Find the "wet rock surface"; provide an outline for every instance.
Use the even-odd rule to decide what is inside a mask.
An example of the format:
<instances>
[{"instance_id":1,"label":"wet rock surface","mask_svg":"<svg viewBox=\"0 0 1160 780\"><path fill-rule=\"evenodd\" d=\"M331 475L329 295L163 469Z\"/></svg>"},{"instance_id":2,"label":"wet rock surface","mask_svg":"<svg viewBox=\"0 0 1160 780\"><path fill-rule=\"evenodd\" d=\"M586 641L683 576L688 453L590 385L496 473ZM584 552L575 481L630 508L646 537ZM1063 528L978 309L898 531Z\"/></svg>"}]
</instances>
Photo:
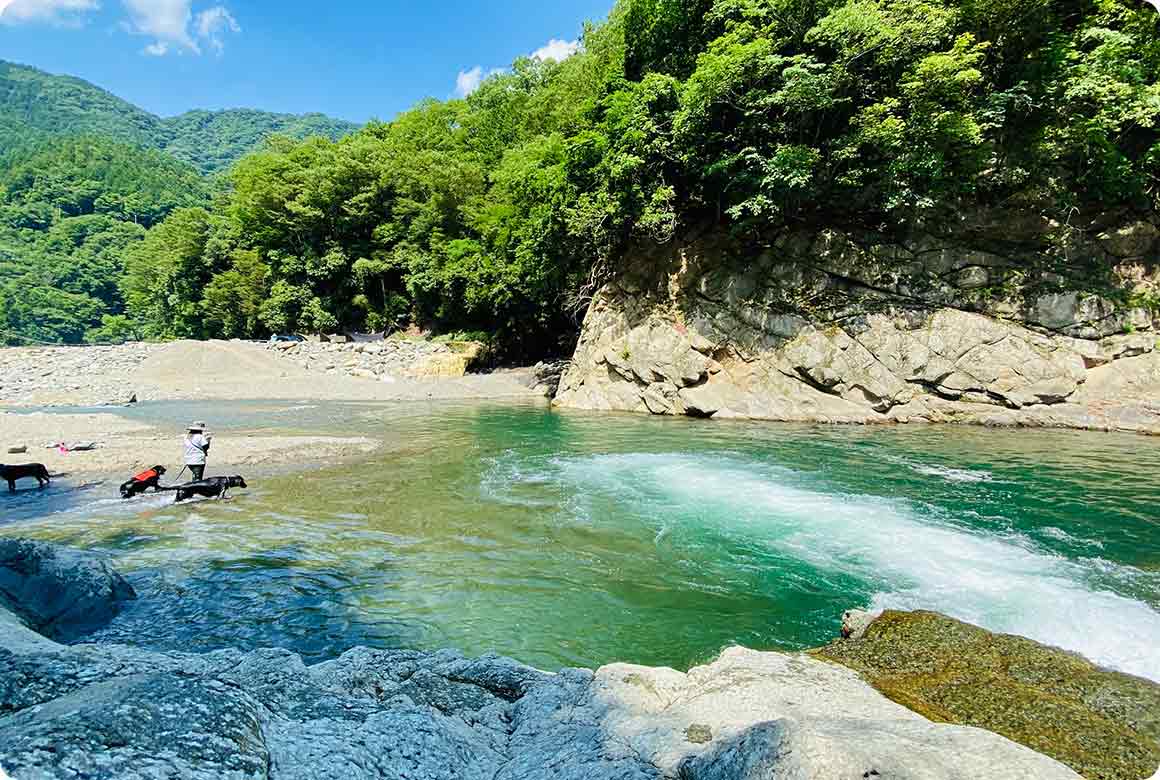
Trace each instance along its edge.
<instances>
[{"instance_id":1,"label":"wet rock surface","mask_svg":"<svg viewBox=\"0 0 1160 780\"><path fill-rule=\"evenodd\" d=\"M1160 765L1160 687L1151 681L1099 668L1079 656L1020 637L996 634L934 613L887 612L875 619L865 613L849 613L848 622L859 627L850 637L813 652L813 656L837 662L859 672L883 694L934 721L984 727L1060 760L1091 780L1134 780L1151 777Z\"/></svg>"},{"instance_id":2,"label":"wet rock surface","mask_svg":"<svg viewBox=\"0 0 1160 780\"><path fill-rule=\"evenodd\" d=\"M59 546L18 539L0 539L0 605L13 613L29 628L53 640L70 641L102 626L114 617L125 602L135 599L136 595L129 583L101 559Z\"/></svg>"},{"instance_id":3,"label":"wet rock surface","mask_svg":"<svg viewBox=\"0 0 1160 780\"><path fill-rule=\"evenodd\" d=\"M689 672L616 664L594 671L572 669L549 674L494 655L470 660L452 652L355 649L334 660L307 667L296 654L275 650L190 654L150 652L118 645L65 646L47 639L25 644L4 631L0 635L0 765L15 778L330 778L647 779L894 777L899 778L1075 778L1079 776L1056 761L992 733L969 727L934 723L880 695L851 670L806 656L727 649L716 662Z\"/></svg>"},{"instance_id":4,"label":"wet rock surface","mask_svg":"<svg viewBox=\"0 0 1160 780\"><path fill-rule=\"evenodd\" d=\"M897 422L945 422L1086 428L1160 433L1160 319L1155 311L1065 288L1059 274L1043 270L1034 275L1034 249L993 239L942 239L922 234L900 243L874 243L873 237L827 232L785 236L750 258L705 242L673 247L641 261L594 296L576 353L559 387L559 406L673 415L851 423ZM1118 263L1116 252L1137 252L1122 284L1141 300L1153 295L1160 284L1155 258L1155 231L1136 225L1095 241L1084 249L1104 263Z\"/></svg>"}]
</instances>

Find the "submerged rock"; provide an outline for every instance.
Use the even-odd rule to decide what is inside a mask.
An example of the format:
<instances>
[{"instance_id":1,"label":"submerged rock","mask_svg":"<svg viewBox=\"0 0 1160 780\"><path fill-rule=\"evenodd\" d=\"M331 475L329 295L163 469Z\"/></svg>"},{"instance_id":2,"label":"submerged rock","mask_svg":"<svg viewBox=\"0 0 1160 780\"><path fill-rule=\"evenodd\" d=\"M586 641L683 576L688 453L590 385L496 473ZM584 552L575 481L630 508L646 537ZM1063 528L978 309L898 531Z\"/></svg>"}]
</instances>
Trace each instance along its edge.
<instances>
[{"instance_id":1,"label":"submerged rock","mask_svg":"<svg viewBox=\"0 0 1160 780\"><path fill-rule=\"evenodd\" d=\"M115 616L124 602L136 598L132 587L103 560L59 546L21 539L0 539L0 607L5 607L17 616L29 628L53 640L67 642L102 626Z\"/></svg>"},{"instance_id":2,"label":"submerged rock","mask_svg":"<svg viewBox=\"0 0 1160 780\"><path fill-rule=\"evenodd\" d=\"M886 612L851 637L816 651L813 655L856 669L883 694L934 721L975 726L993 731L1063 762L1091 780L1140 780L1151 777L1160 765L1160 687L1151 681L1099 668L1080 656L1015 636L1001 635L934 613Z\"/></svg>"}]
</instances>

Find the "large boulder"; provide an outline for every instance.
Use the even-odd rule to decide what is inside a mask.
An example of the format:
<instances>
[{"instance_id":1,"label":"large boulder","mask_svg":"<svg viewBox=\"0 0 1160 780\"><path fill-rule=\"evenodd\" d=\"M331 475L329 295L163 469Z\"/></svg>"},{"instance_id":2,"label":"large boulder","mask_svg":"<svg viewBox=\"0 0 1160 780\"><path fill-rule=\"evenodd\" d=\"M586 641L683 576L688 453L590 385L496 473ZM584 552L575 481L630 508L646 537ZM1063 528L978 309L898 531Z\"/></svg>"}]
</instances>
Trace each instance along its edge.
<instances>
[{"instance_id":1,"label":"large boulder","mask_svg":"<svg viewBox=\"0 0 1160 780\"><path fill-rule=\"evenodd\" d=\"M906 778L1079 778L1074 772L1053 760L999 736L976 729L933 723L878 694L852 671L802 655L752 651L737 647L728 649L713 663L683 673L670 669L615 664L599 669L591 679L573 679L571 692L539 687L521 701L515 715L515 742L522 747L511 770L500 777L526 777L535 765L561 766L582 746L591 768L594 756L603 757L601 767L642 758L645 765L622 777L743 778L859 778L876 776ZM588 777L579 767L560 777Z\"/></svg>"},{"instance_id":2,"label":"large boulder","mask_svg":"<svg viewBox=\"0 0 1160 780\"><path fill-rule=\"evenodd\" d=\"M974 726L996 732L1064 762L1089 779L1141 780L1150 777L1160 764L1160 685L1130 675L1101 669L1080 656L1015 636L997 634L938 614L925 612L887 612L873 619L865 613L850 613L853 630L848 638L816 651L815 655L858 671L883 694L936 721Z\"/></svg>"},{"instance_id":3,"label":"large boulder","mask_svg":"<svg viewBox=\"0 0 1160 780\"><path fill-rule=\"evenodd\" d=\"M69 642L105 625L117 614L123 603L137 597L129 583L105 561L90 554L42 542L20 539L0 539L0 604L15 615L29 628L52 640Z\"/></svg>"}]
</instances>

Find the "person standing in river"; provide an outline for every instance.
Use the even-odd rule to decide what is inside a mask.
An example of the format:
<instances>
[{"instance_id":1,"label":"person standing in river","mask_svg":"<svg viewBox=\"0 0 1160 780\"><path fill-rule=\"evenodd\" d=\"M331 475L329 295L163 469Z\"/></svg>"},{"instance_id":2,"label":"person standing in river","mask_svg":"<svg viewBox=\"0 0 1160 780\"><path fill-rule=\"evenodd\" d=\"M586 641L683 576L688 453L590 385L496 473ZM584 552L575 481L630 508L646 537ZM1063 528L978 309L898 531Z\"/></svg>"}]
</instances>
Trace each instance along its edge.
<instances>
[{"instance_id":1,"label":"person standing in river","mask_svg":"<svg viewBox=\"0 0 1160 780\"><path fill-rule=\"evenodd\" d=\"M191 424L184 439L184 462L194 481L199 481L203 479L206 466L208 453L212 440L212 434L206 432L206 426L204 422L196 422Z\"/></svg>"}]
</instances>

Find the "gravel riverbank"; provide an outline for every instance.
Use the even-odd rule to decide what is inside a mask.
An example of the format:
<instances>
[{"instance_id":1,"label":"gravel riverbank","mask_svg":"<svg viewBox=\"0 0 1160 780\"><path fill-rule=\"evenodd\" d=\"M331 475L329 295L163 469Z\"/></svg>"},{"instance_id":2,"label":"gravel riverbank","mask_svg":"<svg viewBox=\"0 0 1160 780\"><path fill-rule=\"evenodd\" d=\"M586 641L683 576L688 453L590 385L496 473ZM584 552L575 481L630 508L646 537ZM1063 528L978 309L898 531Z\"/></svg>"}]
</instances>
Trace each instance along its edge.
<instances>
[{"instance_id":1,"label":"gravel riverbank","mask_svg":"<svg viewBox=\"0 0 1160 780\"><path fill-rule=\"evenodd\" d=\"M383 345L314 345L277 348L254 342L182 342L162 344L132 344L113 347L48 347L0 349L0 407L91 406L127 404L134 396L140 401L182 400L301 399L363 401L483 399L537 396L532 369L463 375L472 353L457 352L444 345L420 343L391 347Z\"/></svg>"}]
</instances>

